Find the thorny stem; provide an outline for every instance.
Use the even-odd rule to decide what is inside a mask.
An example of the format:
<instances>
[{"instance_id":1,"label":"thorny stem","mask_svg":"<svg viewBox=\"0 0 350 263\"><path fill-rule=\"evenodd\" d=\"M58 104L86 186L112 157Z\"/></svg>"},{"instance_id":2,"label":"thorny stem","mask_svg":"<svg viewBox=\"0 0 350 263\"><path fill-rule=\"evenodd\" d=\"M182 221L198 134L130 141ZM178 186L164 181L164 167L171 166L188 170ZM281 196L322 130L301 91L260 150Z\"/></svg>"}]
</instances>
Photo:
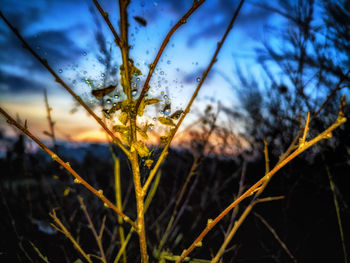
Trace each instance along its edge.
<instances>
[{"instance_id":1,"label":"thorny stem","mask_svg":"<svg viewBox=\"0 0 350 263\"><path fill-rule=\"evenodd\" d=\"M336 122L323 132L313 139L305 143L298 148L292 153L282 161L278 163L272 170L252 186L243 194L234 201L222 212L213 220L208 224L202 232L197 238L191 245L188 249L184 250L180 258L177 262L178 263L182 262L184 258L192 252L196 246L207 234L225 215L247 197L251 196L254 192L258 191L257 194L261 193L273 176L283 167L293 159L309 148L313 145L322 140L327 138L331 135L333 130L337 128L345 122L346 122L346 119L341 111Z\"/></svg>"},{"instance_id":2,"label":"thorny stem","mask_svg":"<svg viewBox=\"0 0 350 263\"><path fill-rule=\"evenodd\" d=\"M101 15L104 19L106 23L110 29L115 39L116 44L120 47L122 46L121 41L121 40L118 35L115 29L111 23L109 19L109 14L103 10L101 6L100 5L97 0L93 0L94 3Z\"/></svg>"},{"instance_id":3,"label":"thorny stem","mask_svg":"<svg viewBox=\"0 0 350 263\"><path fill-rule=\"evenodd\" d=\"M184 112L180 118L169 138L167 143L164 148L154 167L151 171L144 186L142 190L146 192L152 180L168 152L168 148L170 147L170 144L180 126L185 118L189 112L192 105L194 101L197 96L199 91L207 76L214 64L217 60L217 56L222 46L226 39L228 34L233 27L235 21L244 2L244 0L241 0L239 5L236 10L220 42L218 42L216 50L207 68L203 74L198 85L191 98Z\"/></svg>"},{"instance_id":4,"label":"thorny stem","mask_svg":"<svg viewBox=\"0 0 350 263\"><path fill-rule=\"evenodd\" d=\"M29 45L20 34L16 28L6 19L4 15L0 11L0 16L8 26L22 43L24 48L26 48L53 76L55 79L55 81L59 83L64 89L70 93L75 100L91 115L106 132L113 140L113 144L114 143L125 152L126 156L127 155L131 154L129 152L123 145L119 138L116 137L108 128L101 119L96 115L92 109L90 109L80 97L74 93L72 89L68 87L68 86L54 71L49 65L46 59L41 58Z\"/></svg>"},{"instance_id":5,"label":"thorny stem","mask_svg":"<svg viewBox=\"0 0 350 263\"><path fill-rule=\"evenodd\" d=\"M123 218L123 220L127 222L136 229L137 225L127 216L121 211L110 201L99 191L97 190L88 183L73 170L68 162L66 163L46 146L37 138L26 128L21 125L16 121L5 111L0 107L0 112L7 120L10 125L14 125L16 127L20 130L35 142L38 146L49 154L52 158L55 161L61 165L71 174L76 178L76 182L80 183L84 186L95 195L99 198L110 208Z\"/></svg>"},{"instance_id":6,"label":"thorny stem","mask_svg":"<svg viewBox=\"0 0 350 263\"><path fill-rule=\"evenodd\" d=\"M150 64L150 69L149 71L146 79L139 97L136 104L136 105L135 109L136 113L142 100L149 89L150 88L149 83L154 71L163 52L168 43L169 43L170 39L177 29L181 26L187 22L187 20L190 16L205 0L201 0L199 1L194 1L192 6L191 7L187 12L171 29L163 41L159 50L152 64Z\"/></svg>"}]
</instances>

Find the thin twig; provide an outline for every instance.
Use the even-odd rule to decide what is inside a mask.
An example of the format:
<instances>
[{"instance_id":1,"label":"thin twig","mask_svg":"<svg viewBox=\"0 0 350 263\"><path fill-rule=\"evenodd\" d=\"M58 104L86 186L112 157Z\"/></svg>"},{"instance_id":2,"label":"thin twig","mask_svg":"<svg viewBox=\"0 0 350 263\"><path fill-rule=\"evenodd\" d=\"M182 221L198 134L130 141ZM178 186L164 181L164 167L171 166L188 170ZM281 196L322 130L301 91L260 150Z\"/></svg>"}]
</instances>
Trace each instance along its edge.
<instances>
[{"instance_id":1,"label":"thin twig","mask_svg":"<svg viewBox=\"0 0 350 263\"><path fill-rule=\"evenodd\" d=\"M92 260L90 259L90 255L86 254L86 253L81 247L71 234L68 229L67 229L56 215L56 213L54 209L51 214L50 212L49 214L54 221L58 226L51 224L51 226L55 228L55 229L63 234L72 242L74 246L89 263L92 263Z\"/></svg>"},{"instance_id":2,"label":"thin twig","mask_svg":"<svg viewBox=\"0 0 350 263\"><path fill-rule=\"evenodd\" d=\"M285 197L283 196L279 196L277 197L269 197L253 201L249 205L243 212L239 219L237 220L227 236L226 236L224 241L214 258L212 259L211 263L217 263L225 252L228 245L231 241L234 236L237 232L239 228L243 223L256 204L264 202L268 202L282 199Z\"/></svg>"},{"instance_id":3,"label":"thin twig","mask_svg":"<svg viewBox=\"0 0 350 263\"><path fill-rule=\"evenodd\" d=\"M253 213L268 229L272 234L277 241L283 249L288 255L293 262L296 263L297 261L296 259L290 251L284 242L281 240L276 232L268 223L261 215L256 212L253 212Z\"/></svg>"},{"instance_id":4,"label":"thin twig","mask_svg":"<svg viewBox=\"0 0 350 263\"><path fill-rule=\"evenodd\" d=\"M264 140L264 148L265 164L265 174L267 174L268 173L270 169L269 164L269 159L268 148L268 144L266 140Z\"/></svg>"},{"instance_id":5,"label":"thin twig","mask_svg":"<svg viewBox=\"0 0 350 263\"><path fill-rule=\"evenodd\" d=\"M102 237L103 231L100 231L100 234L97 234L97 232L91 219L88 213L82 197L80 196L78 196L78 201L79 199L80 204L85 216L88 221L89 226L94 236L100 251L101 257L101 261L105 263L107 262L103 247L102 242ZM101 230L103 230L104 226L102 223Z\"/></svg>"},{"instance_id":6,"label":"thin twig","mask_svg":"<svg viewBox=\"0 0 350 263\"><path fill-rule=\"evenodd\" d=\"M159 50L153 62L150 66L150 69L137 102L135 108L137 113L137 110L142 100L149 89L150 88L149 83L160 58L165 48L169 42L172 36L178 28L187 22L187 20L193 13L205 0L201 0L199 1L194 1L192 6L191 7L187 12L171 29L163 41Z\"/></svg>"},{"instance_id":7,"label":"thin twig","mask_svg":"<svg viewBox=\"0 0 350 263\"><path fill-rule=\"evenodd\" d=\"M51 138L52 139L55 152L58 152L58 147L56 141L55 132L54 127L55 123L52 119L51 114L52 109L49 104L48 101L47 92L45 88L44 91L44 98L47 114L48 124L49 122L50 133L49 135Z\"/></svg>"},{"instance_id":8,"label":"thin twig","mask_svg":"<svg viewBox=\"0 0 350 263\"><path fill-rule=\"evenodd\" d=\"M115 211L118 215L122 216L123 219L134 227L137 225L127 216L121 211L110 201L104 196L102 190L97 190L88 183L73 170L68 162L65 162L58 156L53 152L37 138L31 133L30 133L28 129L22 126L16 121L5 111L0 107L0 112L7 120L10 125L14 125L16 127L20 130L35 142L40 148L48 153L52 158L55 161L61 165L71 174L75 177L75 182L81 184L89 190L95 195L99 198L110 208Z\"/></svg>"},{"instance_id":9,"label":"thin twig","mask_svg":"<svg viewBox=\"0 0 350 263\"><path fill-rule=\"evenodd\" d=\"M116 44L120 47L121 47L121 40L118 35L115 29L111 23L109 19L109 14L103 10L101 6L100 5L97 0L93 0L94 3L101 15L104 19L106 23L110 29L115 39Z\"/></svg>"},{"instance_id":10,"label":"thin twig","mask_svg":"<svg viewBox=\"0 0 350 263\"><path fill-rule=\"evenodd\" d=\"M332 175L328 166L326 164L326 169L328 176L329 182L333 197L333 200L336 212L339 230L342 246L344 259L344 263L347 263L348 261L347 251L342 224L339 205L336 193L335 185L333 179Z\"/></svg>"}]
</instances>

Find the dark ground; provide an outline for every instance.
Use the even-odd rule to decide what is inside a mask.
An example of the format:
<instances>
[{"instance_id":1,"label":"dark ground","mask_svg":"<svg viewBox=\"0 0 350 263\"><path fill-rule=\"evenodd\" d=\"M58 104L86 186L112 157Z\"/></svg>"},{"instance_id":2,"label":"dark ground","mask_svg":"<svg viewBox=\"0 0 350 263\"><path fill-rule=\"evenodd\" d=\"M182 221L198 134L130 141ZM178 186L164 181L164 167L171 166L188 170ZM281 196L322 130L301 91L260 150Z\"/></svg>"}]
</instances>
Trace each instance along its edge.
<instances>
[{"instance_id":1,"label":"dark ground","mask_svg":"<svg viewBox=\"0 0 350 263\"><path fill-rule=\"evenodd\" d=\"M29 242L33 243L50 262L72 262L81 257L68 240L48 225L52 221L48 214L55 208L58 216L88 253L98 254L97 245L90 231L77 199L77 195L83 196L90 215L98 230L103 216L107 216L103 243L109 262L113 262L119 246L115 230L118 224L116 216L95 197L81 186L73 183L73 179L55 163L47 158L44 153L28 154L24 152L22 137L8 149L7 156L0 160L1 180L0 201L0 262L44 262L39 257ZM323 155L307 153L293 161L279 172L261 197L285 195L283 200L258 204L253 211L263 217L286 245L298 262L343 262L342 248L336 214L326 168L328 166L335 182L346 243L350 238L350 218L348 182L350 167L349 154L344 146L336 149L324 147ZM237 192L242 169L242 157L231 159L210 156L203 158L195 176L191 180L190 186L195 185L193 193L185 207L183 214L164 247L176 255L188 247L205 226L209 218L213 218L231 202ZM159 242L169 220L173 205L169 206L181 187L190 169L193 158L188 151L171 151L166 162L162 168L162 176L158 190L146 215L149 255ZM231 242L231 249L225 254L223 262L292 262L292 260L267 228L255 214L250 214ZM99 145L76 149L79 161L70 158L70 164L84 178L96 188L103 189L105 195L114 201L113 161L107 147ZM203 239L203 246L195 250L192 256L196 258L209 259L215 254L222 242L226 230L231 218L231 213ZM129 167L124 157L120 157L122 177L124 208L126 214L135 219L134 193L131 186ZM263 158L258 158L247 163L245 186L250 186L262 176L265 170ZM127 251L129 262L139 262L137 237L133 236ZM240 205L240 213L249 203L249 198ZM72 151L60 146L62 154L70 152L72 157ZM271 156L271 166L277 159ZM130 226L124 224L127 234Z\"/></svg>"}]
</instances>

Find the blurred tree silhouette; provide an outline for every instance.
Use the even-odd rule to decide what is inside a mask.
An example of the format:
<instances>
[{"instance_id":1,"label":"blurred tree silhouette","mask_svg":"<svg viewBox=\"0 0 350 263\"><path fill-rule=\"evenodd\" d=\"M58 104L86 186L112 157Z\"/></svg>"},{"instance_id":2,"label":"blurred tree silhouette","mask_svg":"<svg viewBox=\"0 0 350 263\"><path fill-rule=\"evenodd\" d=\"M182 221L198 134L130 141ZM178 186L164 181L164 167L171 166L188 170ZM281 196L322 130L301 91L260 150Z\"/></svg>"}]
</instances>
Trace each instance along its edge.
<instances>
[{"instance_id":1,"label":"blurred tree silhouette","mask_svg":"<svg viewBox=\"0 0 350 263\"><path fill-rule=\"evenodd\" d=\"M257 49L257 59L261 64L265 78L263 87L259 86L258 82L253 75L246 76L237 66L237 74L240 80L241 89L238 93L241 102L250 120L247 125L248 132L258 143L260 149L265 138L281 153L290 143L290 139L297 135L301 119L309 111L311 116L318 115L311 124L315 132L324 129L335 116L331 116L331 112L337 112L337 103L344 92L344 88L348 88L350 79L349 73L350 21L350 1L320 1L308 0L306 1L279 1L280 9L264 4L255 4L262 8L266 8L279 14L286 20L282 29L272 29L272 38L268 38L269 42L264 42L264 49ZM338 137L338 141L343 139Z\"/></svg>"}]
</instances>

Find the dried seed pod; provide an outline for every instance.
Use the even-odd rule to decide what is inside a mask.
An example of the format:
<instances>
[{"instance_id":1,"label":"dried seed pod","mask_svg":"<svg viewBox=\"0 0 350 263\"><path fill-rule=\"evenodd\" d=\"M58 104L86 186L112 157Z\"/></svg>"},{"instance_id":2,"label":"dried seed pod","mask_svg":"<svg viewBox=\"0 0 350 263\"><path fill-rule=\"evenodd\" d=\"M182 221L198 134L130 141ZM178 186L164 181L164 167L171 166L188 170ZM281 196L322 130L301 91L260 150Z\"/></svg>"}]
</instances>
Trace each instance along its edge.
<instances>
[{"instance_id":1,"label":"dried seed pod","mask_svg":"<svg viewBox=\"0 0 350 263\"><path fill-rule=\"evenodd\" d=\"M183 110L178 110L174 112L170 117L170 118L175 120L179 119L181 115L183 112Z\"/></svg>"},{"instance_id":2,"label":"dried seed pod","mask_svg":"<svg viewBox=\"0 0 350 263\"><path fill-rule=\"evenodd\" d=\"M113 85L111 85L105 88L100 89L96 89L91 91L92 95L96 97L96 98L100 98L110 93L115 90L116 86L117 88L116 84L115 86Z\"/></svg>"},{"instance_id":3,"label":"dried seed pod","mask_svg":"<svg viewBox=\"0 0 350 263\"><path fill-rule=\"evenodd\" d=\"M134 16L135 21L137 22L142 26L146 26L147 25L147 21L143 18L139 16Z\"/></svg>"}]
</instances>

